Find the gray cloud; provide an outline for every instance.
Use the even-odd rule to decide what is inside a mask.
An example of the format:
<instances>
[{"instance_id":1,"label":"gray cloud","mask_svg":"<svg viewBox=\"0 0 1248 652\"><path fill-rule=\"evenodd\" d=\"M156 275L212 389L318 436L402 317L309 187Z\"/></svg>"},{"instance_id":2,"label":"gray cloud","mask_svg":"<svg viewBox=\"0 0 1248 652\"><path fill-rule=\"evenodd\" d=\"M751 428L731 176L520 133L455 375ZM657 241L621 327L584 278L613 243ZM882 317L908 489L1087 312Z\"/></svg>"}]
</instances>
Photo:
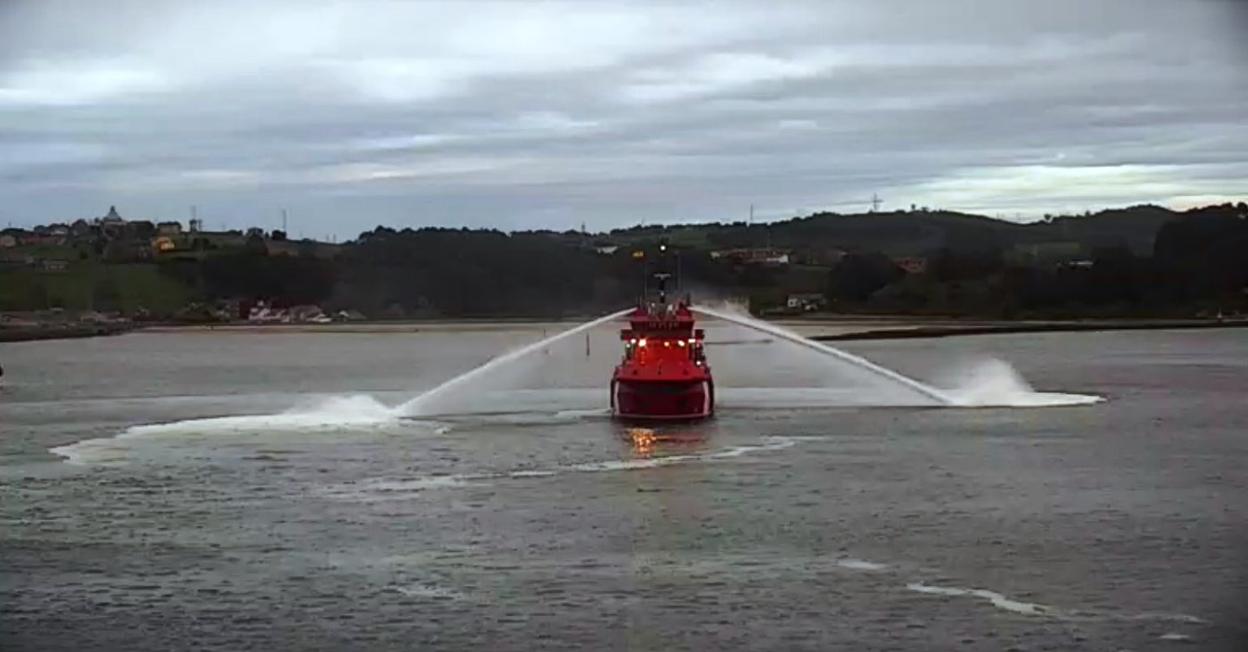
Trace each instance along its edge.
<instances>
[{"instance_id":1,"label":"gray cloud","mask_svg":"<svg viewBox=\"0 0 1248 652\"><path fill-rule=\"evenodd\" d=\"M0 220L23 224L98 214L113 203L129 216L183 217L194 204L212 225L271 224L282 206L291 209L298 232L351 236L375 224L606 228L646 221L740 219L751 202L768 218L822 209L861 210L877 191L889 206L930 205L1021 217L1148 201L1179 207L1244 197L1248 182L1244 14L1234 2L1108 1L1102 2L808 3L619 3L152 3L10 2L0 10Z\"/></svg>"}]
</instances>

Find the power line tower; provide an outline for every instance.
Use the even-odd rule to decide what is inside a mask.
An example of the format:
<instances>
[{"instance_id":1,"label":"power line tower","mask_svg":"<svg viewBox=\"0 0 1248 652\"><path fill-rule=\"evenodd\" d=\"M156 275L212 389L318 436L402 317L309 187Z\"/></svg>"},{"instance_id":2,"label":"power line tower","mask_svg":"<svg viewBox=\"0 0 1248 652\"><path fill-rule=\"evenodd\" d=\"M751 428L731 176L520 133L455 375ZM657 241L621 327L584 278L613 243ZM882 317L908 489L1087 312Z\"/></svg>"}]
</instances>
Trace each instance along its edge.
<instances>
[{"instance_id":1,"label":"power line tower","mask_svg":"<svg viewBox=\"0 0 1248 652\"><path fill-rule=\"evenodd\" d=\"M871 212L873 213L878 212L879 207L882 202L881 198L879 198L878 194L873 193L873 196L871 201L872 207Z\"/></svg>"}]
</instances>

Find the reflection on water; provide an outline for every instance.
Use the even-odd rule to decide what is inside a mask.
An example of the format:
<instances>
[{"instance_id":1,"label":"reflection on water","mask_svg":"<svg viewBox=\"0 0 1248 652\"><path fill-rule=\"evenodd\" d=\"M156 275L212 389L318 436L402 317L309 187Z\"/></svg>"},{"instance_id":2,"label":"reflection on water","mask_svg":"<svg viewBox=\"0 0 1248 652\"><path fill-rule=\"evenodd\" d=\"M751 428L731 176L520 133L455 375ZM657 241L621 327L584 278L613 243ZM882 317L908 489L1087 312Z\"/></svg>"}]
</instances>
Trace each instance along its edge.
<instances>
[{"instance_id":1,"label":"reflection on water","mask_svg":"<svg viewBox=\"0 0 1248 652\"><path fill-rule=\"evenodd\" d=\"M388 409L534 334L526 332L440 332L386 336L249 334L201 336L137 334L101 341L35 343L3 349L8 387L0 403L1 557L5 560L4 649L287 649L314 646L371 648L602 648L637 635L637 649L788 649L815 635L828 647L1069 649L1074 626L1087 649L1150 649L1182 635L1200 649L1234 649L1222 579L1243 555L1235 527L1245 492L1228 481L1241 467L1248 345L1240 333L1055 334L856 344L872 357L929 379L970 354L1007 357L1040 387L1085 388L1117 399L1082 408L1050 410L852 410L854 387L816 386L817 373L776 388L776 356L720 350L716 374L755 373L725 391L715 419L686 424L620 423L608 418L602 372L576 351L587 384L569 389L534 387L472 395L468 407L492 412L434 420L392 417ZM979 387L1011 389L1008 375L957 373ZM1178 555L1172 542L1189 541L1199 532L1200 555ZM87 467L59 463L48 448L74 451ZM1017 391L992 391L975 399L1016 401ZM578 378L544 370L536 380ZM311 392L319 399L290 409Z\"/></svg>"},{"instance_id":2,"label":"reflection on water","mask_svg":"<svg viewBox=\"0 0 1248 652\"><path fill-rule=\"evenodd\" d=\"M699 423L692 425L679 425L662 428L638 427L626 427L620 436L629 444L633 457L642 459L669 454L685 454L703 448L712 438L711 425Z\"/></svg>"},{"instance_id":3,"label":"reflection on water","mask_svg":"<svg viewBox=\"0 0 1248 652\"><path fill-rule=\"evenodd\" d=\"M640 458L648 458L653 454L657 438L655 431L648 428L629 428L627 431L627 438L631 444L634 456Z\"/></svg>"}]
</instances>

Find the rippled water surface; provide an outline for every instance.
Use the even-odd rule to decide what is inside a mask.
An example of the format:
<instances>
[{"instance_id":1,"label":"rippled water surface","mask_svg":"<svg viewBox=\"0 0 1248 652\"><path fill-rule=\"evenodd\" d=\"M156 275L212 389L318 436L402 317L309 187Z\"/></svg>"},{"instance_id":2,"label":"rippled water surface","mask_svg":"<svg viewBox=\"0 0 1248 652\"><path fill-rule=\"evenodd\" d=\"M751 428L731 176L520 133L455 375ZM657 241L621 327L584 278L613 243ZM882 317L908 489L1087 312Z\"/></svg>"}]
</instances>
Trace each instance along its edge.
<instances>
[{"instance_id":1,"label":"rippled water surface","mask_svg":"<svg viewBox=\"0 0 1248 652\"><path fill-rule=\"evenodd\" d=\"M702 424L658 428L658 442L640 446L605 415L605 384L619 343L610 328L570 339L476 382L432 413L403 409L413 397L505 351L559 331L556 324L407 333L144 332L113 338L0 345L6 375L0 388L0 648L7 650L322 649L847 649L1095 650L1244 649L1248 634L1248 337L1243 330L1017 335L846 344L845 349L905 374L997 404L1068 404L1045 407L939 408L909 406L888 391L763 338L713 332L708 350L724 395L717 418ZM1044 399L1018 389L1014 371L1039 390L1104 397L1104 402Z\"/></svg>"}]
</instances>

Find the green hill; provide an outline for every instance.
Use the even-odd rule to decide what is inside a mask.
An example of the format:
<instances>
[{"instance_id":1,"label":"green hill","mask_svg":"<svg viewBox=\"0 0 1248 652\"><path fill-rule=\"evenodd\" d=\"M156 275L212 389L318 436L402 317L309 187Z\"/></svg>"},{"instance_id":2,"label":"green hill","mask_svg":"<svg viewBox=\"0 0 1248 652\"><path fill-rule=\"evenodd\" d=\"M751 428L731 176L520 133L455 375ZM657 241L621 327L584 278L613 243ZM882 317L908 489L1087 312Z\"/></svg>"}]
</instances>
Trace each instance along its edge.
<instances>
[{"instance_id":1,"label":"green hill","mask_svg":"<svg viewBox=\"0 0 1248 652\"><path fill-rule=\"evenodd\" d=\"M377 227L334 249L320 252L313 242L272 248L257 234L217 248L162 255L149 262L120 262L109 253L93 255L88 246L0 250L0 310L88 309L171 316L190 303L269 301L280 306L317 303L328 309L354 309L370 316L548 316L592 313L633 301L646 268L631 256L638 247L654 251L661 240L667 242L684 280L706 294L749 297L757 308L782 306L791 294L824 295L835 310L1007 315L1096 314L1179 314L1237 309L1248 299L1240 253L1248 206L1241 203L1180 212L1144 205L1022 224L951 211L903 211L857 214L820 213L767 224L721 223L643 226L598 233Z\"/></svg>"}]
</instances>

